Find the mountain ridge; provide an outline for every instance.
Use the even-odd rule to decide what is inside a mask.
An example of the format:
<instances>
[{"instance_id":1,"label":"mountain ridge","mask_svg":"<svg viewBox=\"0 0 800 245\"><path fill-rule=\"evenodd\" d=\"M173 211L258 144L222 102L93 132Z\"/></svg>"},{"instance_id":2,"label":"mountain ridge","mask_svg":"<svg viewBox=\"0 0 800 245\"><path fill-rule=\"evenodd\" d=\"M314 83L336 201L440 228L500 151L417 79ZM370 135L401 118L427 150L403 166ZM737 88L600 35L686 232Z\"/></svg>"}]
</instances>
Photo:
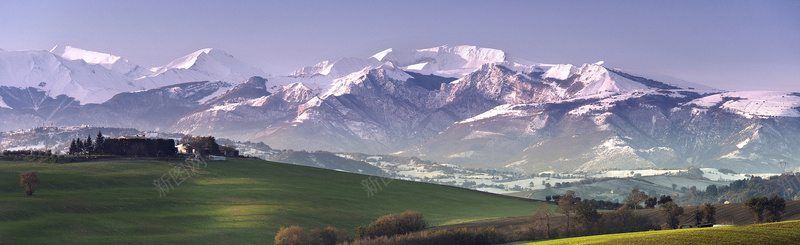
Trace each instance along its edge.
<instances>
[{"instance_id":1,"label":"mountain ridge","mask_svg":"<svg viewBox=\"0 0 800 245\"><path fill-rule=\"evenodd\" d=\"M118 93L106 101L93 104L82 104L74 97L49 93L41 88L0 85L0 118L5 130L51 122L66 126L88 124L99 126L136 127L141 130L163 130L196 135L217 135L240 141L261 141L277 148L299 150L393 154L481 168L507 168L530 173L549 171L583 172L604 169L679 167L693 165L740 170L775 171L772 162L800 160L800 156L790 150L800 147L800 94L787 92L723 91L673 79L662 79L604 66L602 62L577 65L536 63L510 56L501 50L464 45L407 50L387 49L367 58L343 58L334 62L324 61L283 76L242 76L248 69L229 54L215 49L203 49L178 59L165 66L149 71L156 75L133 81L150 82L152 86L178 75L193 81ZM125 58L65 48L54 52L76 59L70 60L51 53L36 52L57 67L62 64L88 67L125 77L108 69ZM228 81L197 78L226 77ZM8 76L9 71L0 70L0 78Z\"/></svg>"}]
</instances>

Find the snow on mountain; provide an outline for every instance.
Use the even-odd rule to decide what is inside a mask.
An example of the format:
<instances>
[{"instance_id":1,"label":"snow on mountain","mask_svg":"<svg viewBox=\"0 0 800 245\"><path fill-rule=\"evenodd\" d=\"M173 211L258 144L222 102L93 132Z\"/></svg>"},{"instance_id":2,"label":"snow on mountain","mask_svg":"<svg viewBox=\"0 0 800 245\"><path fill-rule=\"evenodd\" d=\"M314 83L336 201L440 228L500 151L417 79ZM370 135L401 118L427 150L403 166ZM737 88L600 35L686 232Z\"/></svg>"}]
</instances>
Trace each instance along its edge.
<instances>
[{"instance_id":1,"label":"snow on mountain","mask_svg":"<svg viewBox=\"0 0 800 245\"><path fill-rule=\"evenodd\" d=\"M582 82L586 87L578 94L583 95L592 95L607 92L612 92L621 93L639 90L647 90L649 87L644 84L634 82L616 74L610 72L605 68L601 66L592 64L585 64L578 69L578 71L574 74L579 74L578 82Z\"/></svg>"},{"instance_id":2,"label":"snow on mountain","mask_svg":"<svg viewBox=\"0 0 800 245\"><path fill-rule=\"evenodd\" d=\"M507 57L505 53L501 50L471 46L457 46L451 47L447 45L425 49L403 50L387 49L367 58L343 58L334 62L324 61L312 66L308 66L297 70L289 75L274 78L275 83L281 85L297 82L301 82L313 88L326 91L334 85L334 80L342 78L352 73L361 71L367 67L378 67L388 62L400 69L425 75L433 75L451 78L460 78L485 64L505 62L511 61L528 65L533 63L520 59Z\"/></svg>"},{"instance_id":3,"label":"snow on mountain","mask_svg":"<svg viewBox=\"0 0 800 245\"><path fill-rule=\"evenodd\" d=\"M57 46L49 51L0 51L0 86L23 88L34 88L45 92L48 96L55 97L62 94L76 99L82 104L104 102L119 93L150 89L187 82L202 81L223 81L233 84L238 84L253 76L267 76L264 72L240 62L224 51L213 49L204 49L178 59L165 66L148 69L138 66L119 56L67 46Z\"/></svg>"},{"instance_id":4,"label":"snow on mountain","mask_svg":"<svg viewBox=\"0 0 800 245\"><path fill-rule=\"evenodd\" d=\"M559 65L554 65L544 73L543 78L551 78L559 80L566 80L570 76L578 71L578 68L573 65L569 64L557 64Z\"/></svg>"},{"instance_id":5,"label":"snow on mountain","mask_svg":"<svg viewBox=\"0 0 800 245\"><path fill-rule=\"evenodd\" d=\"M2 96L0 96L0 108L2 108L13 109L5 103ZM0 51L2 51L1 49Z\"/></svg>"},{"instance_id":6,"label":"snow on mountain","mask_svg":"<svg viewBox=\"0 0 800 245\"><path fill-rule=\"evenodd\" d=\"M90 64L82 60L68 60L47 51L0 51L0 86L5 86L23 88L35 88L41 90L54 97L63 94L77 99L84 103L100 103L119 93L142 89L130 83L130 79L118 72L109 70L99 64Z\"/></svg>"},{"instance_id":7,"label":"snow on mountain","mask_svg":"<svg viewBox=\"0 0 800 245\"><path fill-rule=\"evenodd\" d=\"M633 76L652 79L659 82L669 85L681 88L688 89L698 92L703 93L714 93L723 92L723 91L712 87L688 81L680 79L670 76L653 72L647 72L619 69L610 69L613 71L629 74Z\"/></svg>"},{"instance_id":8,"label":"snow on mountain","mask_svg":"<svg viewBox=\"0 0 800 245\"><path fill-rule=\"evenodd\" d=\"M366 80L362 78L374 70L381 70L384 77L399 81L406 81L413 77L401 70L396 68L391 62L388 62L376 68L368 66L357 72L352 73L342 78L334 80L333 87L322 96L323 98L329 96L339 96L350 93L350 90L358 86Z\"/></svg>"},{"instance_id":9,"label":"snow on mountain","mask_svg":"<svg viewBox=\"0 0 800 245\"><path fill-rule=\"evenodd\" d=\"M800 113L797 108L800 108L800 94L796 93L779 92L771 91L742 91L738 92L729 92L716 94L697 99L687 103L687 105L708 109L706 108L718 107L738 114L749 118L756 117L768 118L771 117L800 117Z\"/></svg>"},{"instance_id":10,"label":"snow on mountain","mask_svg":"<svg viewBox=\"0 0 800 245\"><path fill-rule=\"evenodd\" d=\"M250 140L256 134L267 129L280 122L290 120L297 116L299 106L312 98L314 94L310 89L298 83L285 86L271 94L262 89L264 84L257 80L247 82L259 82L253 86L246 86L258 89L259 93L265 93L269 95L254 97L258 93L244 93L245 91L227 93L210 101L199 110L183 116L170 129L182 133L201 135L223 135L227 138L238 140ZM247 83L236 86L242 88Z\"/></svg>"},{"instance_id":11,"label":"snow on mountain","mask_svg":"<svg viewBox=\"0 0 800 245\"><path fill-rule=\"evenodd\" d=\"M172 61L167 66L150 68L152 74L136 79L138 83L140 83L147 88L155 88L174 84L178 81L182 82L195 81L223 81L235 84L241 83L253 76L267 77L267 74L259 69L247 65L239 61L227 52L217 49L206 48L195 52Z\"/></svg>"},{"instance_id":12,"label":"snow on mountain","mask_svg":"<svg viewBox=\"0 0 800 245\"><path fill-rule=\"evenodd\" d=\"M301 83L294 83L282 87L280 90L276 91L276 96L279 96L282 101L293 103L304 103L310 100L313 96L313 91ZM256 99L250 101L250 106L261 107L267 105L268 101L268 97L264 97Z\"/></svg>"},{"instance_id":13,"label":"snow on mountain","mask_svg":"<svg viewBox=\"0 0 800 245\"><path fill-rule=\"evenodd\" d=\"M290 75L295 76L308 76L321 75L325 76L332 75L335 77L340 76L345 76L351 73L359 71L368 66L377 66L382 63L375 59L366 59L349 57L340 59L334 62L324 61L313 66L301 68Z\"/></svg>"},{"instance_id":14,"label":"snow on mountain","mask_svg":"<svg viewBox=\"0 0 800 245\"><path fill-rule=\"evenodd\" d=\"M86 50L69 46L58 45L50 50L50 52L65 59L72 60L82 60L89 64L94 64L102 66L110 70L118 72L122 74L128 74L136 70L138 66L121 57L109 54Z\"/></svg>"},{"instance_id":15,"label":"snow on mountain","mask_svg":"<svg viewBox=\"0 0 800 245\"><path fill-rule=\"evenodd\" d=\"M427 75L433 74L439 76L459 78L471 72L485 64L502 62L507 61L507 56L502 50L487 48L481 48L474 46L442 46L424 49L410 50L402 50L388 49L380 52L371 57L382 62L391 62L395 65L410 71Z\"/></svg>"},{"instance_id":16,"label":"snow on mountain","mask_svg":"<svg viewBox=\"0 0 800 245\"><path fill-rule=\"evenodd\" d=\"M473 117L458 122L456 122L460 124L473 122L486 119L497 117L519 117L528 116L526 110L522 110L519 108L527 106L522 104L504 104L491 109L485 112Z\"/></svg>"}]
</instances>

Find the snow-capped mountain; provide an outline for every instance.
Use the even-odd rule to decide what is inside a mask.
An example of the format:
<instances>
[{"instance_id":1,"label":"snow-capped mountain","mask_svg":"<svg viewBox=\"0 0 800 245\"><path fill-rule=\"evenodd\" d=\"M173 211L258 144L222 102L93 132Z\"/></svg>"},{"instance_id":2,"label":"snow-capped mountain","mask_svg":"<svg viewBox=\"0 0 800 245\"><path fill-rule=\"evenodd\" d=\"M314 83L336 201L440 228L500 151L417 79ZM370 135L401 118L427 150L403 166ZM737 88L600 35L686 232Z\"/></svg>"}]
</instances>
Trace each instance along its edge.
<instances>
[{"instance_id":1,"label":"snow-capped mountain","mask_svg":"<svg viewBox=\"0 0 800 245\"><path fill-rule=\"evenodd\" d=\"M195 111L181 117L170 129L174 131L197 135L225 135L230 138L240 140L250 140L257 134L277 123L294 119L297 115L298 108L314 96L312 90L299 83L292 84L284 86L277 91L271 94L265 90L267 80L253 77L247 82L239 85L237 89L233 89L211 100ZM260 93L252 93L256 90Z\"/></svg>"},{"instance_id":2,"label":"snow-capped mountain","mask_svg":"<svg viewBox=\"0 0 800 245\"><path fill-rule=\"evenodd\" d=\"M396 154L441 162L488 168L508 168L528 172L554 171L563 172L659 167L663 168L701 166L755 172L773 172L778 170L776 161L798 162L800 155L800 93L774 92L726 92L666 77L647 75L605 67L601 62L578 65L536 63L513 57L500 50L470 46L441 46L427 49L405 50L387 49L367 58L345 58L302 68L289 75L268 77L245 76L259 71L237 61L228 54L214 49L204 49L178 59L163 67L144 69L120 57L68 47L57 48L50 52L0 51L0 78L15 78L14 83L3 81L0 91L0 120L5 130L51 122L64 126L89 124L108 127L126 127L199 135L210 135L242 141L263 142L280 149ZM52 88L54 73L66 77L56 83L87 84L78 88L110 87L121 91L98 104L86 104L86 95L66 89ZM93 70L103 76L123 78L106 84L94 84ZM28 84L45 81L39 88Z\"/></svg>"},{"instance_id":3,"label":"snow-capped mountain","mask_svg":"<svg viewBox=\"0 0 800 245\"><path fill-rule=\"evenodd\" d=\"M689 166L700 166L724 168L755 172L774 172L780 170L776 163L780 161L796 161L799 156L792 148L800 146L799 134L800 117L784 112L787 107L796 112L800 106L797 102L800 94L774 92L750 94L755 96L740 99L762 104L765 99L780 97L784 101L772 100L777 105L768 110L762 110L759 117L728 106L722 101L713 105L697 103L719 96L701 94L689 91L660 90L648 92L639 92L597 99L579 101L571 100L555 103L499 106L481 115L454 124L421 147L423 155L430 159L484 167L504 167L530 172L553 171L589 171L603 169L630 169L656 167L667 168ZM737 99L731 97L728 103Z\"/></svg>"},{"instance_id":4,"label":"snow-capped mountain","mask_svg":"<svg viewBox=\"0 0 800 245\"><path fill-rule=\"evenodd\" d=\"M88 64L99 65L109 70L114 71L132 78L137 78L148 73L146 69L132 63L128 60L119 56L76 48L71 46L58 45L50 50L50 52L62 58L69 60L82 60Z\"/></svg>"},{"instance_id":5,"label":"snow-capped mountain","mask_svg":"<svg viewBox=\"0 0 800 245\"><path fill-rule=\"evenodd\" d=\"M509 61L525 64L533 64L518 58L509 57L501 50L464 45L451 47L446 45L432 48L411 50L397 50L390 48L366 58L359 58L353 57L343 58L333 62L329 61L324 61L312 66L304 67L286 76L280 76L273 79L277 84L286 84L294 82L302 82L315 89L326 91L334 85L334 80L341 78L370 66L377 67L388 62L401 69L425 75L433 75L451 78L460 78L485 64Z\"/></svg>"},{"instance_id":6,"label":"snow-capped mountain","mask_svg":"<svg viewBox=\"0 0 800 245\"><path fill-rule=\"evenodd\" d=\"M213 49L203 49L175 60L165 66L152 68L144 68L118 56L66 46L57 46L49 51L0 51L0 86L20 88L20 89L35 88L54 98L60 95L65 95L73 98L81 104L101 103L120 93L157 88L180 83L202 81L223 81L233 84L238 84L253 76L267 76L263 71L243 64L224 51Z\"/></svg>"},{"instance_id":7,"label":"snow-capped mountain","mask_svg":"<svg viewBox=\"0 0 800 245\"><path fill-rule=\"evenodd\" d=\"M217 49L208 48L200 50L177 59L164 66L151 68L149 69L152 73L142 77L136 78L136 80L147 88L155 88L174 84L182 82L197 81L222 81L234 84L241 83L253 76L267 77L267 74L259 69L247 65L239 61L227 52Z\"/></svg>"},{"instance_id":8,"label":"snow-capped mountain","mask_svg":"<svg viewBox=\"0 0 800 245\"><path fill-rule=\"evenodd\" d=\"M154 89L132 92L120 93L103 103L96 105L83 106L79 112L67 114L53 121L58 125L75 125L114 126L161 131L171 126L184 115L198 109L206 102L234 87L231 83L219 81L205 81L203 82L193 82L177 84Z\"/></svg>"},{"instance_id":9,"label":"snow-capped mountain","mask_svg":"<svg viewBox=\"0 0 800 245\"><path fill-rule=\"evenodd\" d=\"M133 84L125 75L108 69L101 65L88 63L82 60L70 60L46 51L0 51L0 86L24 89L32 88L54 98L61 94L74 98L83 103L100 103L119 93L137 90L143 88ZM38 107L34 104L26 106Z\"/></svg>"},{"instance_id":10,"label":"snow-capped mountain","mask_svg":"<svg viewBox=\"0 0 800 245\"><path fill-rule=\"evenodd\" d=\"M0 109L11 110L0 116L0 121L8 122L0 126L1 130L23 129L49 122L65 121L64 116L71 115L104 102L119 94L158 88L189 82L209 81L213 82L220 81L228 86L219 86L219 88L229 88L244 81L253 76L266 76L264 72L240 62L224 51L213 49L204 49L175 60L165 66L152 68L143 68L122 57L68 46L57 46L49 51L10 51L0 50ZM207 100L226 92L222 89L214 94L209 94L196 103L203 104ZM87 118L84 123L96 122L98 118Z\"/></svg>"}]
</instances>

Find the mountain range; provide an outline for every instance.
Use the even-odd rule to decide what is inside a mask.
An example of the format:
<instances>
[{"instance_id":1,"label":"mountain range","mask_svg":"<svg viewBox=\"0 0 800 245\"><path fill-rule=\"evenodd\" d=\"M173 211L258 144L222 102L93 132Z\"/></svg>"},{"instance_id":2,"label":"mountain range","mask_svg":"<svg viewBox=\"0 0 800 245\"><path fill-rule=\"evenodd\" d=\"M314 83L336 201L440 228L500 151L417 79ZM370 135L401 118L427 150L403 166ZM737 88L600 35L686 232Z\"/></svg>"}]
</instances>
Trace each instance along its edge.
<instances>
[{"instance_id":1,"label":"mountain range","mask_svg":"<svg viewBox=\"0 0 800 245\"><path fill-rule=\"evenodd\" d=\"M243 141L263 142L274 148L401 155L471 167L513 169L528 173L546 172L587 172L606 169L671 168L690 166L724 168L745 172L780 172L777 162L786 161L794 169L800 157L800 93L760 91L724 91L661 76L646 75L603 66L602 62L578 65L537 63L510 56L501 50L471 46L445 46L414 50L387 49L367 58L344 58L301 68L288 75L273 76L238 61L225 51L204 48L161 67L143 68L117 56L65 46L58 46L50 51L0 51L0 131L30 128L51 123L61 126L89 125L215 136Z\"/></svg>"}]
</instances>

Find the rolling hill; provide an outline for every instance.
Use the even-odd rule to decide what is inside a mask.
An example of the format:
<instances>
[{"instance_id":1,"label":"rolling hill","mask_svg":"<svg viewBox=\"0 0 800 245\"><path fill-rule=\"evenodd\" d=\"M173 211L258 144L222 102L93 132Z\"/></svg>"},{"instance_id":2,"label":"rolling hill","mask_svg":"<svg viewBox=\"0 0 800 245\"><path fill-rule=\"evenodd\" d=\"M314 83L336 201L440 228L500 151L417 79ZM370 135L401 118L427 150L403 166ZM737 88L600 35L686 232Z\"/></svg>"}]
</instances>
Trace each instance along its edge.
<instances>
[{"instance_id":1,"label":"rolling hill","mask_svg":"<svg viewBox=\"0 0 800 245\"><path fill-rule=\"evenodd\" d=\"M410 210L422 212L430 225L445 225L485 219L528 215L531 207L539 205L528 201L450 187L396 180L385 183L373 176L381 185L370 196L361 184L369 176L308 167L255 160L210 161L197 174L177 185L162 197L152 183L175 168L164 162L139 161L90 162L56 165L0 161L0 244L30 243L89 244L127 243L212 244L271 243L280 226L298 225L307 229L324 227L330 225L347 229L352 233L358 226L367 224L382 215ZM20 172L36 169L41 182L34 196L26 196L18 184Z\"/></svg>"}]
</instances>

